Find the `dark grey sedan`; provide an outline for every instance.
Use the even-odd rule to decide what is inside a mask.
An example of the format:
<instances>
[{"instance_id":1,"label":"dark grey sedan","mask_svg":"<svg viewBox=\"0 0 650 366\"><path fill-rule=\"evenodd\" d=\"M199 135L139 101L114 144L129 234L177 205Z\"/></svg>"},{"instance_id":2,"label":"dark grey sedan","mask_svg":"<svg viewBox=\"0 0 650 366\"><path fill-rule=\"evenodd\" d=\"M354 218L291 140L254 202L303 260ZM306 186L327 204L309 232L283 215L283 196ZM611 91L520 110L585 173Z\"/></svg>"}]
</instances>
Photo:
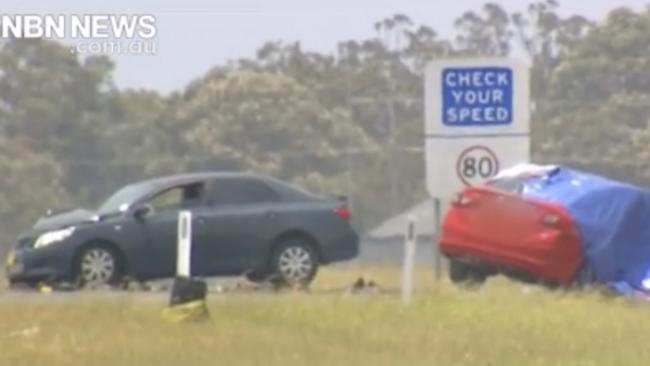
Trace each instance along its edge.
<instances>
[{"instance_id":1,"label":"dark grey sedan","mask_svg":"<svg viewBox=\"0 0 650 366\"><path fill-rule=\"evenodd\" d=\"M246 173L196 173L158 178L129 185L116 192L95 211L77 210L48 216L39 220L31 231L21 236L7 259L6 270L10 283L35 283L41 281L105 284L117 283L126 277L141 280L171 277L175 274L178 212L189 209L192 213L192 275L199 276L235 275L245 274L252 280L262 280L272 275L289 283L308 283L313 279L320 265L355 258L359 251L358 237L349 222L350 214L345 201L320 197L273 178Z\"/></svg>"}]
</instances>

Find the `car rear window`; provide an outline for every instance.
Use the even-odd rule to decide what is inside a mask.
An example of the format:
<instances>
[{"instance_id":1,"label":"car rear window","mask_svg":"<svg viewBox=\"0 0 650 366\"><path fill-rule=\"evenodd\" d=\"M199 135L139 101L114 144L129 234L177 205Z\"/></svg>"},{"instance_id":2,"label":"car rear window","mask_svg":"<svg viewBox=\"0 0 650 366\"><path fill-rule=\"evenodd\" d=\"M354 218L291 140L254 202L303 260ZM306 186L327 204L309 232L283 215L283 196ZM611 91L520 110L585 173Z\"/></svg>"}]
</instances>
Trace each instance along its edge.
<instances>
[{"instance_id":1,"label":"car rear window","mask_svg":"<svg viewBox=\"0 0 650 366\"><path fill-rule=\"evenodd\" d=\"M259 180L251 178L228 178L215 180L212 184L208 198L210 203L216 205L239 204L247 204L271 202L279 200L277 193L272 190L267 184Z\"/></svg>"},{"instance_id":2,"label":"car rear window","mask_svg":"<svg viewBox=\"0 0 650 366\"><path fill-rule=\"evenodd\" d=\"M521 177L503 177L505 178L494 179L487 182L486 185L501 191L516 194L521 194L523 190L525 179Z\"/></svg>"}]
</instances>

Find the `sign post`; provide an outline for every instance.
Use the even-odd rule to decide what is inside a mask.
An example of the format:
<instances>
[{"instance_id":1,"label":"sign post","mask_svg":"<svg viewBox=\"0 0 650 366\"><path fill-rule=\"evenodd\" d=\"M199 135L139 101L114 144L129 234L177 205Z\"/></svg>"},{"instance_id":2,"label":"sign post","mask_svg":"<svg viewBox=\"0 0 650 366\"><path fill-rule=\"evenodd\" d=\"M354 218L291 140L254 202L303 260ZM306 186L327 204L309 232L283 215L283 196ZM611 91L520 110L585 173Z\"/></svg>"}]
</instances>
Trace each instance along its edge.
<instances>
[{"instance_id":1,"label":"sign post","mask_svg":"<svg viewBox=\"0 0 650 366\"><path fill-rule=\"evenodd\" d=\"M436 222L436 242L441 237L441 217L446 203L458 192L466 187L481 184L498 173L500 169L530 160L529 124L530 112L529 70L527 65L511 59L452 59L435 61L427 66L425 81L426 175L428 192L434 200L434 210ZM435 243L436 278L440 277L440 262L439 243Z\"/></svg>"}]
</instances>

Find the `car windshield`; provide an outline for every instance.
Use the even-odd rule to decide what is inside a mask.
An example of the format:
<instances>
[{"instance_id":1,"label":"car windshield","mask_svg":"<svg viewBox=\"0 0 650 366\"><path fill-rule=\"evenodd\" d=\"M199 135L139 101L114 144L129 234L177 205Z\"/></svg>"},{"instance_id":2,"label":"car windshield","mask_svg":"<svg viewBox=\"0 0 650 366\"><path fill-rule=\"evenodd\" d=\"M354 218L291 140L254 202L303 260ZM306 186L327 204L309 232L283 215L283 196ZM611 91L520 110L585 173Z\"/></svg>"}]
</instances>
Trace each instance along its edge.
<instances>
[{"instance_id":1,"label":"car windshield","mask_svg":"<svg viewBox=\"0 0 650 366\"><path fill-rule=\"evenodd\" d=\"M135 202L151 191L151 187L146 184L133 184L124 187L116 192L106 200L104 202L98 209L97 213L100 215L106 215L125 211Z\"/></svg>"}]
</instances>

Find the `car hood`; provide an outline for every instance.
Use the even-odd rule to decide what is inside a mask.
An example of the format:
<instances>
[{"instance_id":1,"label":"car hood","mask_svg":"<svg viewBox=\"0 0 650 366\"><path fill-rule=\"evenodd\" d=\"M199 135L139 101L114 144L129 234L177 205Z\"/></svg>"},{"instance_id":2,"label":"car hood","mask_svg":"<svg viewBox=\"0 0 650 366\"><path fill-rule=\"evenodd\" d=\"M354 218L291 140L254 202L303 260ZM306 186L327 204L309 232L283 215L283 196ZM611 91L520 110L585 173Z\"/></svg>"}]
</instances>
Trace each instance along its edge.
<instances>
[{"instance_id":1,"label":"car hood","mask_svg":"<svg viewBox=\"0 0 650 366\"><path fill-rule=\"evenodd\" d=\"M84 209L76 209L39 218L35 224L33 229L36 231L42 231L53 230L78 224L97 221L95 212Z\"/></svg>"}]
</instances>

